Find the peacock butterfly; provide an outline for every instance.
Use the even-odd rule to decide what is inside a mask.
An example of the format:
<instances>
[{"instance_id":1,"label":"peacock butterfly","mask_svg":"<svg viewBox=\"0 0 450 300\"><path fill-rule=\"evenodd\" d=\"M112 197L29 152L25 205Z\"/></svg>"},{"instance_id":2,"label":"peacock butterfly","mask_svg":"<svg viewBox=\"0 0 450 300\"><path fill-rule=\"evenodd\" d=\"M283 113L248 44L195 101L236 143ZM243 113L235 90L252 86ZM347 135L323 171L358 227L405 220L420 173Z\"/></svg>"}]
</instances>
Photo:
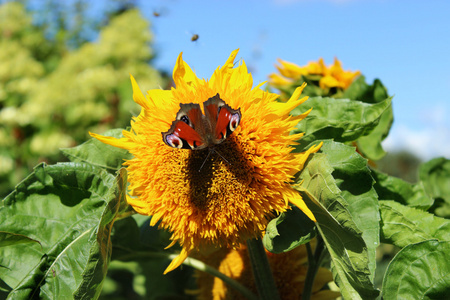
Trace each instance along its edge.
<instances>
[{"instance_id":1,"label":"peacock butterfly","mask_svg":"<svg viewBox=\"0 0 450 300\"><path fill-rule=\"evenodd\" d=\"M170 129L166 132L162 132L163 141L169 146L174 148L198 150L213 146L219 144L235 131L239 124L241 119L241 115L240 108L234 110L223 101L218 93L203 103L204 113L203 115L199 104L180 104L180 109L176 116L176 120L172 122Z\"/></svg>"}]
</instances>

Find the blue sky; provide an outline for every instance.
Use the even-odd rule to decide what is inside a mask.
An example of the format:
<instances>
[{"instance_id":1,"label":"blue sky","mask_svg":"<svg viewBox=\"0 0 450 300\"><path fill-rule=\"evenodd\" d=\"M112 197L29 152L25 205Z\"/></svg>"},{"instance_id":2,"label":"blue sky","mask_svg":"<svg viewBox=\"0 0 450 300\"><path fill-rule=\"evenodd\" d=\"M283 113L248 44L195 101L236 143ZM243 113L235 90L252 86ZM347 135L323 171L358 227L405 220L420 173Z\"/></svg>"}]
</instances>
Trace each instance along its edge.
<instances>
[{"instance_id":1,"label":"blue sky","mask_svg":"<svg viewBox=\"0 0 450 300\"><path fill-rule=\"evenodd\" d=\"M367 82L372 83L375 78L380 78L394 99L393 103L395 120L389 136L384 144L387 151L407 149L423 159L439 156L450 158L450 119L446 117L450 112L450 1L442 0L425 1L407 0L229 0L217 1L155 0L150 1L136 0L143 14L150 20L155 37L156 67L171 72L179 52L200 77L209 78L216 67L224 63L232 50L240 48L239 58L243 58L252 71L255 84L267 80L267 76L276 70L274 66L278 57L302 65L322 57L330 65L335 57L342 61L344 69L361 71L366 77ZM106 0L92 3L101 6L112 4ZM198 41L192 42L191 37L194 33L199 35ZM155 17L153 12L158 12L161 16Z\"/></svg>"},{"instance_id":2,"label":"blue sky","mask_svg":"<svg viewBox=\"0 0 450 300\"><path fill-rule=\"evenodd\" d=\"M276 58L280 58L302 65L322 57L331 65L335 56L342 61L344 69L359 70L366 76L366 80L371 83L375 78L379 78L394 96L393 104L395 121L385 145L388 150L408 149L425 160L439 155L450 158L450 119L446 117L450 112L450 1L401 1L327 0L205 1L157 0L153 1L142 1L139 5L144 15L151 20L155 36L156 66L171 71L179 52L200 77L209 78L216 67L223 63L233 49L240 48L239 58L244 59L253 72L255 83L267 80L267 75L275 71ZM198 34L199 38L195 43L190 40L192 34ZM155 11L160 13L159 17L152 16Z\"/></svg>"}]
</instances>

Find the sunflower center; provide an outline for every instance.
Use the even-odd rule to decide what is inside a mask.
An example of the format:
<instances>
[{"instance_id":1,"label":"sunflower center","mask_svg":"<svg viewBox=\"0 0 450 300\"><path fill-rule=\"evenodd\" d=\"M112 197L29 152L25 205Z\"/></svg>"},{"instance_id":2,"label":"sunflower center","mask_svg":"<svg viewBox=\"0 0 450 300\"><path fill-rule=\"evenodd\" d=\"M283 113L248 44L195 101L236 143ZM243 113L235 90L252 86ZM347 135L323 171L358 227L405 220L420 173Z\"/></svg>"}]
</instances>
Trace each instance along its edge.
<instances>
[{"instance_id":1,"label":"sunflower center","mask_svg":"<svg viewBox=\"0 0 450 300\"><path fill-rule=\"evenodd\" d=\"M250 169L235 137L231 136L219 145L202 150L192 151L188 159L187 166L187 180L190 186L190 202L196 207L201 210L220 210L223 206L227 205L227 199L231 196L242 196L247 192L249 185L252 180Z\"/></svg>"}]
</instances>

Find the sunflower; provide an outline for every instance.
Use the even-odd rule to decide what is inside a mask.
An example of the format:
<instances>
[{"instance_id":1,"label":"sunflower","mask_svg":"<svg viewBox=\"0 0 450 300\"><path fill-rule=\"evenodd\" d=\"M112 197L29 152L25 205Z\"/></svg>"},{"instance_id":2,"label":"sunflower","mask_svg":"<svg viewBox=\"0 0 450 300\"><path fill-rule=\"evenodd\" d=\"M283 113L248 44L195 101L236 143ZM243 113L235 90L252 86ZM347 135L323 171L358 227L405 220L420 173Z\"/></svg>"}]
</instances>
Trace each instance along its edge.
<instances>
[{"instance_id":1,"label":"sunflower","mask_svg":"<svg viewBox=\"0 0 450 300\"><path fill-rule=\"evenodd\" d=\"M294 84L304 76L312 76L314 79L319 81L319 85L321 89L336 88L344 89L348 88L355 78L360 75L360 71L344 71L341 62L335 57L334 64L327 67L321 57L317 62L310 62L305 66L299 66L291 62L278 59L279 65L275 65L280 74L273 73L269 76L270 82L274 87L281 88Z\"/></svg>"},{"instance_id":2,"label":"sunflower","mask_svg":"<svg viewBox=\"0 0 450 300\"><path fill-rule=\"evenodd\" d=\"M308 266L307 250L305 245L301 245L288 252L276 254L266 251L268 259L274 278L281 299L300 299L304 289ZM223 248L211 254L199 257L209 265L215 268L227 276L237 281L252 291L257 293L246 245L242 244L240 248L236 249L229 249ZM204 272L197 271L198 297L199 300L208 299L220 300L229 299L245 299L242 295L235 290L228 287L221 279L212 276ZM311 299L320 299L322 300L335 299L340 296L339 292L323 289L328 283L333 281L333 276L330 270L320 267L317 272L312 288ZM311 243L314 248L315 240Z\"/></svg>"},{"instance_id":3,"label":"sunflower","mask_svg":"<svg viewBox=\"0 0 450 300\"><path fill-rule=\"evenodd\" d=\"M172 233L170 247L178 242L182 247L182 251L166 269L166 273L178 267L193 250L217 246L233 248L250 238L260 237L271 217L289 208L288 203L296 205L311 219L316 220L298 193L289 185L294 175L301 170L309 155L318 151L321 145L314 146L303 153L293 153L293 145L303 134L289 134L298 122L307 116L311 109L298 116L290 116L289 112L308 99L299 97L305 85L298 88L289 101L282 103L276 101L278 95L261 90L261 83L253 88L253 80L244 62L234 68L234 60L239 50L234 50L222 67L217 68L209 80L199 79L179 54L173 73L175 87L170 90L150 90L145 98L132 76L133 98L142 108L141 113L131 121L131 131L123 131L123 138L116 139L91 133L92 136L107 144L128 150L134 157L124 163L128 171L129 188L127 202L140 214L152 216L151 225L158 224ZM235 131L221 143L201 150L181 149L168 146L164 141L161 134L169 131L182 103L200 104L217 95L231 109L239 110L242 117Z\"/></svg>"}]
</instances>

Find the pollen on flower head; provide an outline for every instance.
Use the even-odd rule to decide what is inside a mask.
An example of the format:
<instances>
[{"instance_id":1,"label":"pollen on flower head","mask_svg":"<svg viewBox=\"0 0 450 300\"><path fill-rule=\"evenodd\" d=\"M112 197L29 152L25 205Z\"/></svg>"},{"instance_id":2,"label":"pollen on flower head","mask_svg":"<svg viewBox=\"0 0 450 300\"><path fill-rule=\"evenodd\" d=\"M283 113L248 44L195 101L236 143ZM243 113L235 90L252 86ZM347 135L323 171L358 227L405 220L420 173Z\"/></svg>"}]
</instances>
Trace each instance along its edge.
<instances>
[{"instance_id":1,"label":"pollen on flower head","mask_svg":"<svg viewBox=\"0 0 450 300\"><path fill-rule=\"evenodd\" d=\"M298 88L289 101L282 103L276 101L278 95L262 90L260 85L253 87L253 80L244 62L235 67L234 61L238 51L234 50L222 67L217 68L209 80L199 79L179 55L173 74L175 87L170 90L149 90L145 98L132 76L133 100L142 106L141 113L131 121L131 131L123 131L124 137L119 139L92 134L95 138L108 144L129 150L134 158L123 163L128 169L129 191L128 202L138 213L151 216L151 226L159 222L159 226L170 231L173 244L177 242L183 247L182 251L166 270L168 272L179 266L193 250L210 246L235 247L247 239L260 236L272 216L289 208L288 203L294 204L304 211L311 219L316 220L296 191L290 185L294 175L301 170L309 155L318 151L321 145L314 146L303 153L293 153L293 146L302 134L290 135L291 131L310 111L295 117L288 115L291 110L306 101L307 97L299 98L304 85ZM181 149L168 146L162 139L162 133L168 132L180 109L180 104L192 103L195 108L217 94L233 110L240 110L241 116L239 125L222 143L199 150ZM186 139L194 139L195 134L186 134ZM196 128L197 134L205 134L200 129Z\"/></svg>"}]
</instances>

